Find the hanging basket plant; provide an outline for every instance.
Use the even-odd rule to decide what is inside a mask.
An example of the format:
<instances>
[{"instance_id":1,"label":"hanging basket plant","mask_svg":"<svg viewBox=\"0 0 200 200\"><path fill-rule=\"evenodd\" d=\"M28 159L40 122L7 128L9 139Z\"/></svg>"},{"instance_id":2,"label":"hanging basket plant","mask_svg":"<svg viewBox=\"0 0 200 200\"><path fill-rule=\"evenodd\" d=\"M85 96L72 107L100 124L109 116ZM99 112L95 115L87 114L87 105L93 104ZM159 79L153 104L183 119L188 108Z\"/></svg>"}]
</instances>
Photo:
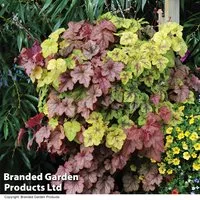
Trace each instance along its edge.
<instances>
[{"instance_id":1,"label":"hanging basket plant","mask_svg":"<svg viewBox=\"0 0 200 200\"><path fill-rule=\"evenodd\" d=\"M63 157L64 164L59 167L56 174L61 175L66 173L79 175L79 181L64 181L63 188L67 193L130 193L154 191L163 179L163 175L159 172L157 162L161 162L161 155L164 151L164 126L175 126L181 122L183 111L177 107L184 103L191 103L195 100L193 90L199 90L199 81L179 60L179 56L184 56L187 48L182 36L182 26L172 22L161 25L158 32L154 32L143 20L127 19L117 17L107 13L99 18L98 22L90 23L86 21L76 22L70 22L67 29L61 28L50 34L48 38L40 44L36 41L31 49L23 49L19 57L19 63L25 70L27 74L36 85L39 96L38 107L40 114L30 119L26 124L26 129L31 129L33 137L29 140L28 148L32 147L33 143L37 144L37 148L55 155ZM25 130L21 130L18 139L19 143ZM51 184L62 184L62 181L55 181Z\"/></svg>"}]
</instances>

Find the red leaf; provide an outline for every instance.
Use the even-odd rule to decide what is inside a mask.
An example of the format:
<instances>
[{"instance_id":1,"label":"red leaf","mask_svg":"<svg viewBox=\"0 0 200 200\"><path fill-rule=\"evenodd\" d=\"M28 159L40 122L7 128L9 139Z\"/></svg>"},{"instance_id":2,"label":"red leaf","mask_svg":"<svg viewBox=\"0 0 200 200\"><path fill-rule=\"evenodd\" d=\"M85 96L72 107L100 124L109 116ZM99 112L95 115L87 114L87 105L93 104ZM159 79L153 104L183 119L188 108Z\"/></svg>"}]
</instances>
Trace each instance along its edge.
<instances>
[{"instance_id":1,"label":"red leaf","mask_svg":"<svg viewBox=\"0 0 200 200\"><path fill-rule=\"evenodd\" d=\"M66 164L63 166L60 165L57 170L56 174L55 174L57 177L60 176L67 174L71 174L69 173L72 172L72 165L71 168L69 164ZM58 185L62 184L63 181L61 180L55 180L57 181L52 181L51 184L54 185Z\"/></svg>"},{"instance_id":2,"label":"red leaf","mask_svg":"<svg viewBox=\"0 0 200 200\"><path fill-rule=\"evenodd\" d=\"M79 32L84 23L84 21L79 21L81 22L69 22L68 25L68 29L63 33L62 38L67 39L74 40L81 39L80 35L79 37Z\"/></svg>"},{"instance_id":3,"label":"red leaf","mask_svg":"<svg viewBox=\"0 0 200 200\"><path fill-rule=\"evenodd\" d=\"M200 79L194 75L192 73L192 75L189 80L189 86L195 90L196 91L200 92Z\"/></svg>"},{"instance_id":4,"label":"red leaf","mask_svg":"<svg viewBox=\"0 0 200 200\"><path fill-rule=\"evenodd\" d=\"M71 90L74 88L74 84L72 80L72 78L69 73L65 73L60 76L59 93L60 91L61 93L66 91Z\"/></svg>"},{"instance_id":5,"label":"red leaf","mask_svg":"<svg viewBox=\"0 0 200 200\"><path fill-rule=\"evenodd\" d=\"M79 21L81 22L69 22L68 25L69 28L66 30L62 36L62 38L73 40L80 40L84 39L88 40L90 37L93 27L92 25L87 22L83 21Z\"/></svg>"},{"instance_id":6,"label":"red leaf","mask_svg":"<svg viewBox=\"0 0 200 200\"><path fill-rule=\"evenodd\" d=\"M93 57L91 61L92 65L96 68L97 67L102 67L103 65L103 63L100 57L98 56L94 56L96 57Z\"/></svg>"},{"instance_id":7,"label":"red leaf","mask_svg":"<svg viewBox=\"0 0 200 200\"><path fill-rule=\"evenodd\" d=\"M42 113L40 113L31 118L25 123L25 127L28 128L33 128L38 125L41 125L42 120L44 116L44 114Z\"/></svg>"},{"instance_id":8,"label":"red leaf","mask_svg":"<svg viewBox=\"0 0 200 200\"><path fill-rule=\"evenodd\" d=\"M173 91L169 93L169 95L170 99L176 102L182 102L186 101L189 96L189 94L190 90L189 90L188 86L184 85L180 86L176 85L178 86L175 86Z\"/></svg>"},{"instance_id":9,"label":"red leaf","mask_svg":"<svg viewBox=\"0 0 200 200\"><path fill-rule=\"evenodd\" d=\"M88 170L83 170L80 172L81 178L82 176L84 180L84 184L87 189L90 189L93 185L93 184L97 182L97 173L95 171L91 172L86 171Z\"/></svg>"},{"instance_id":10,"label":"red leaf","mask_svg":"<svg viewBox=\"0 0 200 200\"><path fill-rule=\"evenodd\" d=\"M73 162L69 161L67 161L66 163L65 161L64 168L65 166L65 171L66 173L70 173L73 172Z\"/></svg>"},{"instance_id":11,"label":"red leaf","mask_svg":"<svg viewBox=\"0 0 200 200\"><path fill-rule=\"evenodd\" d=\"M90 63L86 63L81 65L80 65L75 68L70 74L72 78L72 80L75 84L78 80L79 82L79 83L84 85L87 88L88 87L90 83L91 77L92 75L93 77L94 73L92 69L92 67Z\"/></svg>"},{"instance_id":12,"label":"red leaf","mask_svg":"<svg viewBox=\"0 0 200 200\"><path fill-rule=\"evenodd\" d=\"M124 155L120 154L115 154L112 159L111 164L113 169L121 169L119 170L123 169L127 162L129 158L130 157L125 157Z\"/></svg>"},{"instance_id":13,"label":"red leaf","mask_svg":"<svg viewBox=\"0 0 200 200\"><path fill-rule=\"evenodd\" d=\"M127 136L127 138L123 146L122 150L122 154L126 156L127 156L134 152L135 150L136 149L141 150L143 147L143 133L142 129L140 129L134 126L130 127L132 128L126 130Z\"/></svg>"},{"instance_id":14,"label":"red leaf","mask_svg":"<svg viewBox=\"0 0 200 200\"><path fill-rule=\"evenodd\" d=\"M90 38L95 41L96 41L98 45L99 44L101 49L103 50L107 48L108 48L109 44L109 42L114 43L114 37L113 32L117 31L116 30L115 26L109 21L104 20L99 23L99 24L94 27L92 31L91 36Z\"/></svg>"},{"instance_id":15,"label":"red leaf","mask_svg":"<svg viewBox=\"0 0 200 200\"><path fill-rule=\"evenodd\" d=\"M143 127L142 127L144 135L144 147L146 148L155 147L159 144L156 143L159 142L162 147L162 141L164 137L163 136L162 131L161 133L160 129L155 128L151 126L145 126Z\"/></svg>"},{"instance_id":16,"label":"red leaf","mask_svg":"<svg viewBox=\"0 0 200 200\"><path fill-rule=\"evenodd\" d=\"M155 190L156 185L159 186L162 181L162 177L159 173L157 169L157 166L156 165L152 165L152 167L151 165L148 171L144 176L144 178L142 182L143 183L143 187L144 191L151 191Z\"/></svg>"},{"instance_id":17,"label":"red leaf","mask_svg":"<svg viewBox=\"0 0 200 200\"><path fill-rule=\"evenodd\" d=\"M92 111L93 109L93 104L97 102L97 97L99 97L103 94L102 93L101 89L100 89L98 84L93 84L87 92L88 97L87 98L86 104L87 108L91 109Z\"/></svg>"},{"instance_id":18,"label":"red leaf","mask_svg":"<svg viewBox=\"0 0 200 200\"><path fill-rule=\"evenodd\" d=\"M50 94L49 96L49 100L47 101L48 111L48 117L51 118L55 116L55 115L59 115L60 111L59 112L61 103L60 98L59 100L56 94Z\"/></svg>"},{"instance_id":19,"label":"red leaf","mask_svg":"<svg viewBox=\"0 0 200 200\"><path fill-rule=\"evenodd\" d=\"M36 40L31 48L23 48L18 58L18 63L23 66L26 72L28 76L29 75L30 75L32 71L35 67L39 65L39 66L43 66L44 64L44 59L41 52L41 48L38 42Z\"/></svg>"},{"instance_id":20,"label":"red leaf","mask_svg":"<svg viewBox=\"0 0 200 200\"><path fill-rule=\"evenodd\" d=\"M82 149L80 153L77 154L74 158L75 162L76 160L76 164L77 166L75 167L80 169L78 170L85 168L90 168L92 164L93 157L92 153L86 150L86 148L84 149Z\"/></svg>"},{"instance_id":21,"label":"red leaf","mask_svg":"<svg viewBox=\"0 0 200 200\"><path fill-rule=\"evenodd\" d=\"M103 20L101 21L96 25L102 30L104 30L105 29L109 31L114 32L116 31L116 28L112 22L107 20Z\"/></svg>"},{"instance_id":22,"label":"red leaf","mask_svg":"<svg viewBox=\"0 0 200 200\"><path fill-rule=\"evenodd\" d=\"M81 113L81 116L85 118L86 120L88 118L90 113L90 109L87 107L88 103L87 99L84 99L78 102L78 104L77 113Z\"/></svg>"},{"instance_id":23,"label":"red leaf","mask_svg":"<svg viewBox=\"0 0 200 200\"><path fill-rule=\"evenodd\" d=\"M60 103L59 106L59 112L58 110L59 115L62 115L63 113L67 114L65 115L71 118L75 116L75 112L76 108L74 104L73 103L73 99L71 99L67 97L63 100L62 101L61 105Z\"/></svg>"},{"instance_id":24,"label":"red leaf","mask_svg":"<svg viewBox=\"0 0 200 200\"><path fill-rule=\"evenodd\" d=\"M158 111L159 116L160 116L165 123L168 123L170 121L171 117L171 111L165 106L161 107Z\"/></svg>"},{"instance_id":25,"label":"red leaf","mask_svg":"<svg viewBox=\"0 0 200 200\"><path fill-rule=\"evenodd\" d=\"M150 96L150 98L151 102L155 105L158 105L160 101L160 97L161 99L160 95L156 94L154 94Z\"/></svg>"},{"instance_id":26,"label":"red leaf","mask_svg":"<svg viewBox=\"0 0 200 200\"><path fill-rule=\"evenodd\" d=\"M55 130L51 132L51 134L47 143L47 148L48 152L53 153L51 154L57 153L55 154L61 155L65 153L66 153L66 151L63 140L65 139L64 131L62 126L57 126L59 127L55 129Z\"/></svg>"},{"instance_id":27,"label":"red leaf","mask_svg":"<svg viewBox=\"0 0 200 200\"><path fill-rule=\"evenodd\" d=\"M150 158L159 162L161 161L161 153L164 152L163 148L163 144L162 142L159 146L159 143L157 148L153 147L147 148L144 150L145 154L146 157Z\"/></svg>"},{"instance_id":28,"label":"red leaf","mask_svg":"<svg viewBox=\"0 0 200 200\"><path fill-rule=\"evenodd\" d=\"M96 67L94 73L94 75L92 81L94 83L98 83L100 88L104 94L107 94L109 89L111 86L110 82L109 81L107 76L103 76L102 73L102 71L100 67Z\"/></svg>"},{"instance_id":29,"label":"red leaf","mask_svg":"<svg viewBox=\"0 0 200 200\"><path fill-rule=\"evenodd\" d=\"M96 187L93 193L100 194L110 194L114 188L114 179L110 176L107 177L105 176L101 178L97 181L96 186Z\"/></svg>"},{"instance_id":30,"label":"red leaf","mask_svg":"<svg viewBox=\"0 0 200 200\"><path fill-rule=\"evenodd\" d=\"M173 78L177 78L182 80L188 77L189 75L189 68L186 66L181 64L181 65L175 68L173 72Z\"/></svg>"},{"instance_id":31,"label":"red leaf","mask_svg":"<svg viewBox=\"0 0 200 200\"><path fill-rule=\"evenodd\" d=\"M161 157L161 153L164 152L164 136L161 130L160 118L156 115L152 113L149 113L147 119L147 123L141 128L143 132L143 146L144 144L143 152L145 152L147 157L160 161Z\"/></svg>"},{"instance_id":32,"label":"red leaf","mask_svg":"<svg viewBox=\"0 0 200 200\"><path fill-rule=\"evenodd\" d=\"M138 177L139 176L134 175L133 177L133 175L129 173L128 175L128 173L124 175L122 179L123 183L123 185L125 192L129 193L130 192L137 191L139 189L139 185L140 181Z\"/></svg>"},{"instance_id":33,"label":"red leaf","mask_svg":"<svg viewBox=\"0 0 200 200\"><path fill-rule=\"evenodd\" d=\"M123 64L118 62L114 62L111 60L109 60L109 61L105 63L102 69L102 74L103 76L107 76L109 81L113 82L114 80L115 82L115 79L119 80L120 78L120 73L124 67L124 65Z\"/></svg>"},{"instance_id":34,"label":"red leaf","mask_svg":"<svg viewBox=\"0 0 200 200\"><path fill-rule=\"evenodd\" d=\"M79 179L78 180L70 181L65 181L64 184L64 190L66 190L66 194L71 194L82 193L84 188L84 180L83 178L79 176Z\"/></svg>"},{"instance_id":35,"label":"red leaf","mask_svg":"<svg viewBox=\"0 0 200 200\"><path fill-rule=\"evenodd\" d=\"M50 127L48 125L47 127L45 126L41 127L35 134L35 139L39 147L41 147L42 143L47 141L45 140L49 138L51 133L50 131Z\"/></svg>"},{"instance_id":36,"label":"red leaf","mask_svg":"<svg viewBox=\"0 0 200 200\"><path fill-rule=\"evenodd\" d=\"M100 49L98 45L96 44L97 43L91 40L90 40L84 44L83 47L83 52L84 56L90 60L93 57L99 53Z\"/></svg>"},{"instance_id":37,"label":"red leaf","mask_svg":"<svg viewBox=\"0 0 200 200\"><path fill-rule=\"evenodd\" d=\"M85 22L81 28L80 32L78 33L80 33L80 37L82 38L89 39L93 28L93 25L89 24L91 23Z\"/></svg>"}]
</instances>

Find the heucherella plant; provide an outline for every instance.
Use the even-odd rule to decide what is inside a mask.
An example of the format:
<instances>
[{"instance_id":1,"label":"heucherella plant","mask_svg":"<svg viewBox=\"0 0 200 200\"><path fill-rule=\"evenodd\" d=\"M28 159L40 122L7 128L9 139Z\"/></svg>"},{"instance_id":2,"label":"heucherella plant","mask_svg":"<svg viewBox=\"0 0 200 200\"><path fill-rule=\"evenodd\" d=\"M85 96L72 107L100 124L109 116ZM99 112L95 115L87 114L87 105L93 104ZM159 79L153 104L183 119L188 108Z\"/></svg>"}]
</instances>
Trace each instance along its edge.
<instances>
[{"instance_id":1,"label":"heucherella plant","mask_svg":"<svg viewBox=\"0 0 200 200\"><path fill-rule=\"evenodd\" d=\"M162 176L159 172L157 163L153 163L149 160L161 162L161 155L164 150L164 126L168 125L172 126L181 123L181 113L175 110L177 104L194 103L194 91L199 91L199 81L197 77L191 74L188 68L179 62L178 56L183 56L187 49L186 45L182 37L182 26L171 22L162 25L156 34L149 34L146 28L147 23L142 20L120 18L109 13L102 16L93 24L86 21L76 22L70 22L67 29L61 28L52 33L47 39L40 44L38 42L34 43L32 48L23 49L19 57L19 63L25 70L27 74L36 85L39 96L38 108L41 114L34 117L26 123L26 128L33 130L33 135L28 144L29 149L35 142L41 150L47 151L51 154L62 156L65 163L58 168L57 174L79 174L79 180L74 182L64 182L64 190L68 193L115 193L119 192L134 193L138 191L153 191L162 182ZM62 182L54 182L51 184L59 184ZM119 185L124 185L120 190Z\"/></svg>"}]
</instances>

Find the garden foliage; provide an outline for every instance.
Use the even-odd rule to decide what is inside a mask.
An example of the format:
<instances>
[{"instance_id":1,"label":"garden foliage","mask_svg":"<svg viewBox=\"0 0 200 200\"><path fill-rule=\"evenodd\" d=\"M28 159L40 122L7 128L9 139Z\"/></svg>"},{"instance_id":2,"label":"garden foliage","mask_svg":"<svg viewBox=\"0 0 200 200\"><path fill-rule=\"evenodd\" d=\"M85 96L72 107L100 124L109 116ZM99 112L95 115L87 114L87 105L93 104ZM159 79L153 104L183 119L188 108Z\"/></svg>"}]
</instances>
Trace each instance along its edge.
<instances>
[{"instance_id":1,"label":"garden foliage","mask_svg":"<svg viewBox=\"0 0 200 200\"><path fill-rule=\"evenodd\" d=\"M200 89L200 81L195 75L191 74L189 68L181 64L179 57L185 54L187 47L182 37L182 26L172 22L161 25L158 32L151 34L145 28L147 23L142 20L120 18L107 13L99 18L94 24L86 21L70 22L67 29L61 28L50 34L48 38L41 43L35 42L31 48L23 48L18 58L19 64L24 68L27 74L36 85L39 96L38 110L41 112L26 123L26 129L21 129L18 138L19 144L27 130L32 130L32 137L28 143L28 148L32 148L36 144L38 149L48 152L53 155L63 156L64 164L60 165L56 173L60 175L66 173L79 175L79 180L74 182L64 182L63 187L66 193L129 193L154 191L161 183L164 176L156 162L161 162L165 147L164 126L173 127L181 123L183 113L181 109L176 109L178 105L194 103L194 92ZM52 182L52 184L60 184L60 182Z\"/></svg>"}]
</instances>

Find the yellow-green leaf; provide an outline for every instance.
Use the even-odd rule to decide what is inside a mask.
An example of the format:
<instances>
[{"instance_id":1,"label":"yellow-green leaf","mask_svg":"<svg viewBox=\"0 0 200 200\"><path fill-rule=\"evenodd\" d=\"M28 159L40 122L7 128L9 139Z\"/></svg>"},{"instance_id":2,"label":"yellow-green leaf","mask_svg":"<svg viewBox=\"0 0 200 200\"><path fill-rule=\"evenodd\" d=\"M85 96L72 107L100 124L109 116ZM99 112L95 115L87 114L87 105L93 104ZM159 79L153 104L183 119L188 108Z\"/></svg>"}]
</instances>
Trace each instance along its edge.
<instances>
[{"instance_id":1,"label":"yellow-green leaf","mask_svg":"<svg viewBox=\"0 0 200 200\"><path fill-rule=\"evenodd\" d=\"M45 58L53 54L57 53L58 49L58 44L56 40L49 38L51 39L46 39L41 45L42 49L42 53L44 57Z\"/></svg>"},{"instance_id":2,"label":"yellow-green leaf","mask_svg":"<svg viewBox=\"0 0 200 200\"><path fill-rule=\"evenodd\" d=\"M76 136L77 133L81 130L81 126L80 123L74 120L73 121L67 122L64 123L64 130L65 134L69 141L73 141Z\"/></svg>"}]
</instances>

